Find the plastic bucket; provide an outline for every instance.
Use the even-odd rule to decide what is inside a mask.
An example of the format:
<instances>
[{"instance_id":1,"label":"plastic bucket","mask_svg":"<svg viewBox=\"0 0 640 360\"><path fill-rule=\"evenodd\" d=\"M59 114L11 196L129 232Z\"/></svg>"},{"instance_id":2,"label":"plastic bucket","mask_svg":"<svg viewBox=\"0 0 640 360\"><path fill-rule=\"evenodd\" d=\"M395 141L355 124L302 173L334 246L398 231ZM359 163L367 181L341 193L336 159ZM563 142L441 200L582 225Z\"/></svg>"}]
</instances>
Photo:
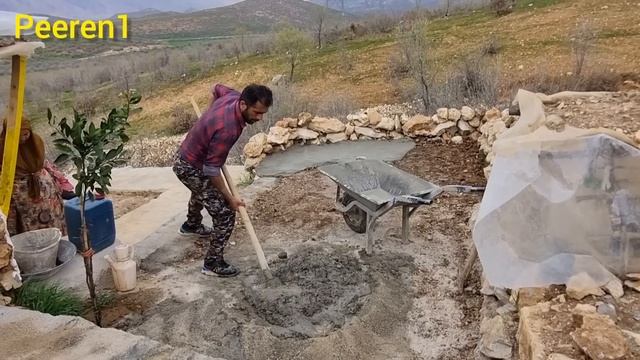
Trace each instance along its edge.
<instances>
[{"instance_id":1,"label":"plastic bucket","mask_svg":"<svg viewBox=\"0 0 640 360\"><path fill-rule=\"evenodd\" d=\"M14 256L22 273L35 273L55 268L61 234L60 230L56 228L48 228L44 229L31 231L19 234L11 238L14 245Z\"/></svg>"}]
</instances>

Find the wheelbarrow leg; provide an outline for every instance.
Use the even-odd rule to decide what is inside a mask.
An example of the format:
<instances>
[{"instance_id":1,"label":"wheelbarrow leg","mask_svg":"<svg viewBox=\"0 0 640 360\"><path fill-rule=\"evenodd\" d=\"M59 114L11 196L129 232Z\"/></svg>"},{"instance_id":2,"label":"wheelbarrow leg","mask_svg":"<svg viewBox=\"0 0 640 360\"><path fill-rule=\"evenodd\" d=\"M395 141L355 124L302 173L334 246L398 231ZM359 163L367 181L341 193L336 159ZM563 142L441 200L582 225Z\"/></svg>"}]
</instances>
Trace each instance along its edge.
<instances>
[{"instance_id":1,"label":"wheelbarrow leg","mask_svg":"<svg viewBox=\"0 0 640 360\"><path fill-rule=\"evenodd\" d=\"M409 218L411 214L408 206L403 206L402 209L402 236L403 240L405 243L409 241Z\"/></svg>"},{"instance_id":2,"label":"wheelbarrow leg","mask_svg":"<svg viewBox=\"0 0 640 360\"><path fill-rule=\"evenodd\" d=\"M366 231L367 237L366 252L369 256L373 253L374 235L375 222L377 218L368 214L367 215L367 227Z\"/></svg>"},{"instance_id":3,"label":"wheelbarrow leg","mask_svg":"<svg viewBox=\"0 0 640 360\"><path fill-rule=\"evenodd\" d=\"M367 236L366 253L369 255L373 254L373 246L375 242L375 228L377 224L376 223L381 214L389 210L382 212L377 212L373 214L367 214L367 227L366 232Z\"/></svg>"}]
</instances>

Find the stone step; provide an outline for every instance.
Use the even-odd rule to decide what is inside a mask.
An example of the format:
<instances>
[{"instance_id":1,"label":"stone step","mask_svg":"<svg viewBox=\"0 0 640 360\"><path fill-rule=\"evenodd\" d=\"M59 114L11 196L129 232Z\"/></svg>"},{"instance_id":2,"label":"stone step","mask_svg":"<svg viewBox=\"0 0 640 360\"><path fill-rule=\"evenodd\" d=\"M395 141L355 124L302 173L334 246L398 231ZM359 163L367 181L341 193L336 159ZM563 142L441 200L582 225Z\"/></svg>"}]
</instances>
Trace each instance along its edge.
<instances>
[{"instance_id":1,"label":"stone step","mask_svg":"<svg viewBox=\"0 0 640 360\"><path fill-rule=\"evenodd\" d=\"M144 359L179 359L202 360L222 360L197 353L189 349L183 348L176 348L147 338L111 328L101 328L83 318L72 316L54 316L17 307L0 306L0 358L7 359Z\"/></svg>"}]
</instances>

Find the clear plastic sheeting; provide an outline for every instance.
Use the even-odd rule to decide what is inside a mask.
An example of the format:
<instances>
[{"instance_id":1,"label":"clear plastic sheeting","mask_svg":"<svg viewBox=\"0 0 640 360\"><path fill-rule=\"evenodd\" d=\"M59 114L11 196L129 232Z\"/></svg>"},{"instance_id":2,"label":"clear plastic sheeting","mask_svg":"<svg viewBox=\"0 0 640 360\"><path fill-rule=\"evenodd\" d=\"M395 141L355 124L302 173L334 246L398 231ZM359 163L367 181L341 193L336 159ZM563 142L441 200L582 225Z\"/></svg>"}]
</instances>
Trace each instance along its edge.
<instances>
[{"instance_id":1,"label":"clear plastic sheeting","mask_svg":"<svg viewBox=\"0 0 640 360\"><path fill-rule=\"evenodd\" d=\"M587 275L600 286L609 281L611 276L640 271L640 150L620 135L601 129L586 130L567 127L561 132L552 131L543 126L545 121L542 103L535 95L522 91L518 95L522 116L518 124L507 132L494 143L495 159L473 234L473 238L486 276L491 285L508 288L539 287L554 284L566 284L571 277Z\"/></svg>"}]
</instances>

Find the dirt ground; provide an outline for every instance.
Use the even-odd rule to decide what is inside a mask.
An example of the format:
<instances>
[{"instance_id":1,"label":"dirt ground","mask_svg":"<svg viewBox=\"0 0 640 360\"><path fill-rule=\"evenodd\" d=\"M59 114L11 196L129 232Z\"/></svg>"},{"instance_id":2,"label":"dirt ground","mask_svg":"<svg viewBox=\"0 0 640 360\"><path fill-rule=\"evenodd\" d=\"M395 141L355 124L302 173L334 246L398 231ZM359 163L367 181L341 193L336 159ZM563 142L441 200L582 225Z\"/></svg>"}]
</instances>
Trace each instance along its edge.
<instances>
[{"instance_id":1,"label":"dirt ground","mask_svg":"<svg viewBox=\"0 0 640 360\"><path fill-rule=\"evenodd\" d=\"M108 194L108 198L112 200L114 208L114 213L116 219L143 205L156 198L161 194L159 192L147 191L128 191L124 192L120 191L113 191Z\"/></svg>"},{"instance_id":2,"label":"dirt ground","mask_svg":"<svg viewBox=\"0 0 640 360\"><path fill-rule=\"evenodd\" d=\"M309 170L283 179L252 196L246 196L254 226L262 243L275 279L268 281L262 276L245 230L238 225L224 257L244 271L237 277L229 279L211 278L198 274L205 248L203 242L177 238L171 249L161 249L141 262L139 282L140 292L118 297L113 307L132 309L132 313L111 322L115 326L171 345L186 346L200 353L231 359L473 359L478 337L480 307L482 303L477 268L473 273L468 287L463 294L455 294L455 280L466 256L469 243L468 221L472 206L482 198L477 194L444 195L432 205L422 207L412 216L410 241L404 242L400 236L400 210L396 209L382 217L377 230L373 256L363 252L366 235L353 232L346 225L341 214L334 210L335 185L317 171ZM470 141L460 145L421 141L397 166L438 184L456 183L483 185L482 162L476 145ZM249 187L260 187L262 178Z\"/></svg>"}]
</instances>

